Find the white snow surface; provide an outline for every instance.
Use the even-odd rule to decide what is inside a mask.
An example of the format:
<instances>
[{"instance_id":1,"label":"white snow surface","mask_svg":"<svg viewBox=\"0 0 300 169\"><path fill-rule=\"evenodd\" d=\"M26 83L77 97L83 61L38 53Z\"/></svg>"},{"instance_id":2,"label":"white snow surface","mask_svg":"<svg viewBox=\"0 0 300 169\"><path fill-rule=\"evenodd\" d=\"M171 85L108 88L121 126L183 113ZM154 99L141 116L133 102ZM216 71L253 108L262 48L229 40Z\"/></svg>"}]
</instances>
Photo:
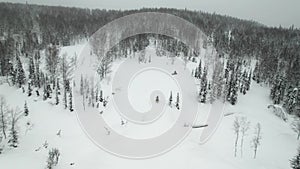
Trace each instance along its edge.
<instances>
[{"instance_id":1,"label":"white snow surface","mask_svg":"<svg viewBox=\"0 0 300 169\"><path fill-rule=\"evenodd\" d=\"M291 129L290 125L272 114L267 107L271 102L268 97L270 89L252 82L251 89L246 95L239 95L237 106L226 104L224 113L233 113L232 115L224 117L219 127L211 139L203 145L198 144L202 129L194 129L186 139L178 146L164 155L149 159L139 160L134 160L126 159L114 156L102 150L94 144L85 134L81 128L75 112L70 112L64 109L62 104L55 106L51 104L55 100L43 101L41 98L29 97L20 90L9 86L5 83L0 86L0 94L5 96L9 105L19 107L22 111L26 100L29 107L29 116L22 118L19 124L20 132L20 143L18 148L14 149L6 147L5 151L0 156L0 169L38 169L45 168L48 152L52 148L59 148L61 155L58 165L54 169L94 169L98 168L113 169L164 169L168 168L177 169L261 169L284 169L289 168L289 161L296 153L297 147L299 143L296 139L296 135ZM148 98L149 88L144 83L154 84L152 77L163 81L162 90L165 90L169 85L175 92L176 86L172 80L165 77L154 72L149 71L144 74L139 75L134 81L129 89L129 97L131 102L137 109L144 110L148 109L147 101L140 96L143 95ZM121 119L116 113L110 112L108 107L104 116L108 123L117 131L132 137L152 137L161 132L163 128L168 128L177 117L176 112L167 118L168 122L161 122L155 129L153 133L147 133L141 128L134 127L134 124L129 123L121 127ZM245 138L244 146L243 157L240 156L240 151L238 148L238 156L234 158L234 142L235 138L233 130L233 123L235 116L244 116L251 121L251 128ZM262 125L262 142L258 149L257 158L253 160L253 150L251 146L251 141L254 131L254 127L258 121ZM209 103L205 104L199 104L200 109L197 123L201 124L205 124L206 117L210 107ZM75 53L79 54L82 44L76 46L64 47L60 50L72 57ZM111 93L109 87L109 83L103 83L101 86L105 93ZM33 126L31 130L26 131L26 122L30 122ZM195 63L189 63L188 67L193 68L198 65ZM42 146L46 140L49 144L47 149ZM169 98L170 89L167 89L165 98ZM55 134L61 129L61 138ZM173 92L173 101L177 95ZM118 63L117 61L113 66L113 70ZM34 151L40 147L40 151ZM150 77L148 80L143 77ZM74 162L74 166L69 164ZM175 109L166 111L175 111Z\"/></svg>"}]
</instances>

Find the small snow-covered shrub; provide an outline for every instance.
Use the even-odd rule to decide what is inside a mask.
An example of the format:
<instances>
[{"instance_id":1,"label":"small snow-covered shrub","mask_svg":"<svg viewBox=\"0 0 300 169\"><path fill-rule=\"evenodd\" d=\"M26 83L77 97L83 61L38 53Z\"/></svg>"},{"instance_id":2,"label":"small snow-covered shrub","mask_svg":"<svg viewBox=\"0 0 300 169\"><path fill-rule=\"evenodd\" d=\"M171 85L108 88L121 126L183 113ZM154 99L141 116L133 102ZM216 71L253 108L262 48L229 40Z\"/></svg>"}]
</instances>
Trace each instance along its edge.
<instances>
[{"instance_id":1,"label":"small snow-covered shrub","mask_svg":"<svg viewBox=\"0 0 300 169\"><path fill-rule=\"evenodd\" d=\"M49 151L48 156L46 169L53 169L55 165L56 166L58 163L58 162L60 154L59 150L55 148L53 148L53 149Z\"/></svg>"}]
</instances>

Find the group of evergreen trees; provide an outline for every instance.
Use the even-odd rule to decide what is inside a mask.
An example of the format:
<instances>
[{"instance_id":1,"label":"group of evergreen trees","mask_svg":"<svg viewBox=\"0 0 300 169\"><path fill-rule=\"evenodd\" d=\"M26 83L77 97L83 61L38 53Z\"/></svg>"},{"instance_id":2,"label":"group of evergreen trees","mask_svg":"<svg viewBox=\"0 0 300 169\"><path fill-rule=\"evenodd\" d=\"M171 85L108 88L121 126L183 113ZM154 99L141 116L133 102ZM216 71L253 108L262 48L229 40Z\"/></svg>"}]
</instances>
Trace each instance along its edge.
<instances>
[{"instance_id":1,"label":"group of evergreen trees","mask_svg":"<svg viewBox=\"0 0 300 169\"><path fill-rule=\"evenodd\" d=\"M68 45L91 35L102 26L111 21L122 16L138 12L163 12L173 14L183 18L197 26L208 36L208 40L203 44L204 48L211 42L222 59L226 53L230 58L216 63L212 77L208 76L208 66L199 64L192 75L200 81L199 99L201 103L211 102L221 98L233 105L237 104L238 93L246 94L250 88L251 78L258 83L262 83L271 86L270 97L274 103L282 105L288 113L293 114L300 119L300 50L299 46L300 40L300 30L293 27L288 28L276 27L267 27L259 23L237 19L232 17L195 11L162 8L156 9L146 9L122 11L112 10L87 9L60 7L53 7L22 4L0 3L0 76L8 76L8 82L26 91L29 97L33 95L33 91L39 96L39 89L43 90L43 100L51 98L55 95L55 104L60 104L60 84L63 84L63 99L64 107L72 111L72 82L67 73L69 68L65 61L60 61L58 45ZM105 69L115 56L126 56L131 53L145 48L149 42L147 35L141 34L119 44L108 53L112 58L104 63ZM164 36L156 35L157 45L165 50L157 50L157 53L168 51L177 56L181 52L192 61L199 55L199 51L189 51L185 45L178 41ZM97 106L100 100L105 106L107 102L103 97L99 97L99 93L103 95L94 85L89 84L82 94L86 98L89 105ZM47 71L40 70L40 52L45 49ZM244 62L250 59L256 59L256 65L253 71ZM104 77L107 71L100 70ZM63 72L59 72L58 64ZM61 74L61 78L56 74Z\"/></svg>"},{"instance_id":2,"label":"group of evergreen trees","mask_svg":"<svg viewBox=\"0 0 300 169\"><path fill-rule=\"evenodd\" d=\"M55 57L50 57L58 52L48 44L59 45L67 45L81 39L89 36L102 26L111 21L122 16L138 12L163 12L173 14L183 18L199 27L208 37L208 41L205 40L204 47L211 42L220 55L228 54L232 60L254 58L257 60L257 65L253 73L253 78L255 81L265 83L272 86L271 97L275 104L284 104L289 113L295 113L299 112L299 92L290 92L299 89L300 73L299 74L300 58L300 49L298 46L300 39L300 31L291 26L289 29L280 27L274 28L267 27L255 22L243 20L231 17L194 11L161 8L157 9L146 9L123 11L72 8L62 7L51 7L34 5L5 3L1 3L1 15L0 22L3 23L0 28L0 35L2 39L0 43L0 72L2 76L12 75L14 83L20 86L25 83L23 69L20 63L19 57L23 55L30 58L40 52L36 52L47 47L47 59L51 59L52 64L46 65L49 68L48 77L53 86L55 82L53 76L55 73L51 66L58 62ZM246 94L244 80L240 79L240 70L231 69L228 77L226 77L226 83L231 84L226 89L231 91L227 93L230 102L234 105L236 101L237 89ZM147 45L148 41L143 33L128 40L117 48L112 50L111 54L117 51L123 56L126 56L134 51L141 50ZM156 35L156 39L160 39L159 43L161 47L177 56L181 51L186 56L193 55L197 56L199 51L190 51L180 42L161 35ZM207 81L209 83L202 82L203 88L211 87L212 90L221 84ZM208 91L201 89L201 98L202 102L207 99ZM201 77L202 81L205 81L205 77ZM30 82L30 87L34 86ZM298 95L293 100L294 95ZM115 57L120 55L111 55ZM244 72L241 75L245 77ZM130 46L129 48L123 46Z\"/></svg>"},{"instance_id":3,"label":"group of evergreen trees","mask_svg":"<svg viewBox=\"0 0 300 169\"><path fill-rule=\"evenodd\" d=\"M228 59L226 62L226 66L224 67L225 59L221 59L216 61L213 72L211 78L208 77L208 71L206 66L202 67L203 64L201 60L199 61L199 65L193 72L193 76L200 80L199 100L201 103L205 103L208 101L211 103L218 99L222 99L224 102L227 101L233 105L237 104L237 99L238 93L246 94L250 89L252 73L248 66L244 66L240 60L236 61L232 59Z\"/></svg>"},{"instance_id":4,"label":"group of evergreen trees","mask_svg":"<svg viewBox=\"0 0 300 169\"><path fill-rule=\"evenodd\" d=\"M94 107L99 108L101 103L103 107L107 107L106 106L108 102L107 98L104 97L103 89L102 91L98 83L96 84L94 83L94 79L88 79L88 78L81 75L80 84L80 95L81 95L83 99L82 102L85 109L86 105L90 107Z\"/></svg>"}]
</instances>

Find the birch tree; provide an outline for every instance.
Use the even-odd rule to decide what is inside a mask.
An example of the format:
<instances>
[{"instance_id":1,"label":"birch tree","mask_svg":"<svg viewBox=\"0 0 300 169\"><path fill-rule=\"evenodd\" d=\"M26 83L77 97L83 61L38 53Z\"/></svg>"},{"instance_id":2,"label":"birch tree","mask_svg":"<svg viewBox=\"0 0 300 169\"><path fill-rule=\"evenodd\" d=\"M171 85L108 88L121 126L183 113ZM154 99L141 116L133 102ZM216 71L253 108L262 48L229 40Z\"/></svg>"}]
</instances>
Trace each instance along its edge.
<instances>
[{"instance_id":1,"label":"birch tree","mask_svg":"<svg viewBox=\"0 0 300 169\"><path fill-rule=\"evenodd\" d=\"M239 117L235 117L234 123L233 124L233 128L235 136L236 136L234 144L234 155L236 158L237 154L237 150L238 142L240 134L241 126L241 122Z\"/></svg>"},{"instance_id":2,"label":"birch tree","mask_svg":"<svg viewBox=\"0 0 300 169\"><path fill-rule=\"evenodd\" d=\"M254 136L252 140L252 146L254 151L254 155L253 158L256 158L258 147L261 143L262 136L261 135L261 124L259 123L258 122L255 128L254 135Z\"/></svg>"},{"instance_id":3,"label":"birch tree","mask_svg":"<svg viewBox=\"0 0 300 169\"><path fill-rule=\"evenodd\" d=\"M250 123L247 119L246 117L241 117L241 141L240 145L241 157L243 156L243 152L244 138L247 134L248 131L250 127Z\"/></svg>"},{"instance_id":4,"label":"birch tree","mask_svg":"<svg viewBox=\"0 0 300 169\"><path fill-rule=\"evenodd\" d=\"M7 137L6 131L8 127L7 117L8 119L7 114L7 106L5 98L2 96L0 96L0 129L1 134L5 140Z\"/></svg>"}]
</instances>

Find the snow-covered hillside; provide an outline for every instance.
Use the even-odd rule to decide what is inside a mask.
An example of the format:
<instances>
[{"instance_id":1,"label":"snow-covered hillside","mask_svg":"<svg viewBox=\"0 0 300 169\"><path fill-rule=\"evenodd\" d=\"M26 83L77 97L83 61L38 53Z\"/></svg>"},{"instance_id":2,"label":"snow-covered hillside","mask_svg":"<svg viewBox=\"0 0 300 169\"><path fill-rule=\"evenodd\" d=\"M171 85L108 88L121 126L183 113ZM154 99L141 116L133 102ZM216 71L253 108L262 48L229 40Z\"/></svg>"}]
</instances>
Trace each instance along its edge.
<instances>
[{"instance_id":1,"label":"snow-covered hillside","mask_svg":"<svg viewBox=\"0 0 300 169\"><path fill-rule=\"evenodd\" d=\"M63 108L63 105L53 105L55 97L51 100L45 101L35 96L29 97L21 91L23 90L11 87L6 83L0 84L0 94L5 97L9 105L17 106L23 111L24 101L27 102L29 109L29 115L22 118L18 126L20 129L20 143L18 148L14 149L7 147L4 152L0 156L0 169L21 169L25 168L36 169L45 168L48 152L52 148L58 148L62 154L56 169L93 169L97 168L114 169L126 168L135 169L164 169L168 168L177 169L220 169L284 169L289 168L291 158L296 154L296 150L299 142L296 138L296 134L292 131L289 120L285 122L273 114L267 106L273 103L269 100L269 88L252 82L250 91L245 95L240 95L237 104L233 106L226 102L224 112L225 116L222 120L220 125L211 139L204 144L199 144L199 139L203 128L195 128L181 144L166 154L154 158L141 160L134 160L126 159L114 156L104 151L95 145L86 135L83 131L77 118L76 112L71 112ZM158 85L166 94L165 98L169 98L170 87L175 92L179 90L173 81L155 71L149 71L144 74L141 74L136 77L129 89L129 99L136 109L144 110L148 109L147 102L149 91L157 84L155 80L159 80L163 85ZM173 121L177 118L179 111L168 108L167 113L162 117L162 121L158 121L153 128L139 128L129 122L124 125L121 124L122 118L115 112L109 110L109 106L103 115L112 128L121 133L130 137L143 138L156 136L171 126ZM250 128L244 139L243 157L241 156L240 147L240 141L238 145L237 157L234 157L234 149L235 135L233 129L233 124L236 117L246 117L250 123ZM253 158L253 148L251 143L254 135L254 129L257 123L261 123L262 137L261 144L258 148L257 153L257 158ZM205 124L207 114L210 108L210 103L203 104L199 103L200 109L197 124ZM66 53L69 58L78 55L83 45L62 47L61 54ZM101 85L104 93L112 93L109 88L110 82L108 77ZM112 66L112 75L120 62L120 61L116 61ZM188 63L187 67L192 68L196 66L196 63ZM151 52L152 57L154 54L153 49L149 48L145 52ZM141 95L145 97L140 99ZM60 135L56 134L60 131Z\"/></svg>"}]
</instances>

